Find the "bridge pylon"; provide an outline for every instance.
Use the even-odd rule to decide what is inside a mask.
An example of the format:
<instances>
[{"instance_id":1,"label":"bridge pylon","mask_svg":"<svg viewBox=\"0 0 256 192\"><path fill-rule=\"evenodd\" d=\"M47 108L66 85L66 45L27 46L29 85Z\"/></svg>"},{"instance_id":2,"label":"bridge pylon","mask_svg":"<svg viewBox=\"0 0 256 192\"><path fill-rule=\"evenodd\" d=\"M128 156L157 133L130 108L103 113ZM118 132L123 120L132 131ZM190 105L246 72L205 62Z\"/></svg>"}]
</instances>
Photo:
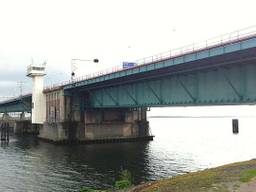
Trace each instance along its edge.
<instances>
[{"instance_id":1,"label":"bridge pylon","mask_svg":"<svg viewBox=\"0 0 256 192\"><path fill-rule=\"evenodd\" d=\"M45 63L41 65L36 65L32 63L32 64L28 66L27 71L27 76L32 78L33 83L32 98L32 116L31 121L32 119L32 124L42 124L45 122L46 118L46 103L45 96L43 93L44 80L45 72Z\"/></svg>"}]
</instances>

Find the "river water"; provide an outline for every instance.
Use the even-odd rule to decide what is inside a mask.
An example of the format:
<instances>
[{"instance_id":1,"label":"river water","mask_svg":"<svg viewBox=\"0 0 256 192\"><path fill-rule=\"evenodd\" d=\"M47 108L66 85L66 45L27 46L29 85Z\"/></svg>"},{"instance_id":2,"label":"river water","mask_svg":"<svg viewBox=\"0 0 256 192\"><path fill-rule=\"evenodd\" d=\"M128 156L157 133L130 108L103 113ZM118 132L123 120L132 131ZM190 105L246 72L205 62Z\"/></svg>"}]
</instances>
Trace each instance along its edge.
<instances>
[{"instance_id":1,"label":"river water","mask_svg":"<svg viewBox=\"0 0 256 192\"><path fill-rule=\"evenodd\" d=\"M256 158L256 152L255 148L256 144L256 117L250 116L255 110L250 108L242 109L246 114L242 113L243 117L239 116L239 121L240 129L237 135L232 134L231 117L219 118L194 118L203 115L196 113L200 108L194 108L188 112L183 107L175 110L161 109L149 112L149 119L152 133L155 135L154 141L150 142L107 144L79 145L67 146L57 146L52 144L39 141L33 136L12 137L8 145L2 144L0 148L0 191L13 191L24 192L31 191L35 192L72 191L76 191L83 186L98 188L105 188L110 187L118 176L121 170L126 169L130 171L135 184L144 181L155 180L189 172L217 166L228 163ZM172 117L152 118L156 115L182 115L194 115L193 118ZM208 112L208 115L218 115L223 111L221 107ZM229 112L233 115L238 108L231 108ZM200 109L205 116L204 109Z\"/></svg>"}]
</instances>

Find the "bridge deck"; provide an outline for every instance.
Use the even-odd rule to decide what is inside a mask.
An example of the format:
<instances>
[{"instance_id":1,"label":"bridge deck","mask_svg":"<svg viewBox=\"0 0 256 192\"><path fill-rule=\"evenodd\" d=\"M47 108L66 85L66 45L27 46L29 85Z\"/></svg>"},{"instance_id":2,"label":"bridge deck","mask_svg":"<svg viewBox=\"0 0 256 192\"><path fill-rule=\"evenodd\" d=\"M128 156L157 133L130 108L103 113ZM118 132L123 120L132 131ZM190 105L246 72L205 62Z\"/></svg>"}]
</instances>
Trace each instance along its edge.
<instances>
[{"instance_id":1,"label":"bridge deck","mask_svg":"<svg viewBox=\"0 0 256 192\"><path fill-rule=\"evenodd\" d=\"M239 62L246 62L246 57L252 61L253 57L256 57L256 35L255 31L251 32L241 33L240 31L233 34L228 34L228 38L221 37L220 41L215 40L208 41L203 45L191 45L185 49L183 48L178 50L155 56L145 58L138 62L139 65L133 68L123 69L119 66L112 69L113 70L102 71L80 78L78 78L73 81L68 81L51 87L45 88L44 92L49 92L58 89L63 89L67 92L74 90L82 91L89 88L95 89L99 88L99 84L101 87L110 86L110 82L115 82L111 85L126 83L122 80L126 80L130 82L145 78L151 78L152 83L155 76L159 77L164 73L177 73L178 70L188 71L201 67L201 68L210 66L212 67L218 63L221 64L228 62L232 64L236 60ZM24 101L31 102L31 94L18 98L6 101L0 103L0 112L6 111L8 107L8 111L21 111L24 105ZM181 81L180 84L186 92L182 94L190 94L185 85ZM102 106L94 99L94 105L97 107ZM105 95L100 91L93 94L100 96ZM157 100L158 94L153 89L153 94ZM148 102L143 104L143 106L151 105L152 103ZM107 94L113 101L117 103L112 97L111 94ZM162 101L158 97L158 104L161 105ZM145 90L147 90L151 85L146 85ZM130 100L134 100L135 97L130 96ZM136 90L138 86L131 85ZM158 85L153 88L158 91ZM108 106L114 106L118 107L118 105L112 104ZM121 92L119 91L126 92L118 89L114 91ZM237 92L235 87L233 87L234 91ZM189 103L193 102L187 99ZM189 98L193 100L193 96ZM255 100L251 98L251 102ZM166 102L166 104L170 104L170 102ZM30 105L26 108L32 107ZM104 104L104 101L100 102ZM30 108L25 110L31 110ZM117 95L113 97L118 97ZM214 60L210 59L214 58Z\"/></svg>"},{"instance_id":2,"label":"bridge deck","mask_svg":"<svg viewBox=\"0 0 256 192\"><path fill-rule=\"evenodd\" d=\"M88 85L97 83L110 80L124 77L141 73L146 73L152 71L177 65L185 64L190 62L204 59L216 56L232 53L243 50L256 47L256 36L250 36L249 38L237 40L232 42L218 45L209 48L194 51L194 52L185 53L182 55L171 57L168 59L164 59L156 61L146 64L137 66L129 69L125 69L104 75L101 75L83 80L78 80L70 84L64 85L64 89L67 90L82 87ZM52 89L48 89L49 91Z\"/></svg>"},{"instance_id":3,"label":"bridge deck","mask_svg":"<svg viewBox=\"0 0 256 192\"><path fill-rule=\"evenodd\" d=\"M239 51L251 48L256 47L256 34L246 33L246 35L236 36L235 38L231 39L222 40L208 45L203 46L192 46L186 49L187 50L182 49L175 53L168 52L168 54L159 55L144 59L142 63L137 66L127 69L123 69L119 66L112 69L113 70L102 71L82 77L78 78L71 82L72 81L65 82L59 86L63 86L65 90L81 87L88 85L110 80L124 77L141 73L144 73L176 65L185 64L194 61L216 56L222 55ZM45 91L58 88L58 86L53 86L46 89Z\"/></svg>"},{"instance_id":4,"label":"bridge deck","mask_svg":"<svg viewBox=\"0 0 256 192\"><path fill-rule=\"evenodd\" d=\"M32 94L25 94L27 95L23 95L17 98L12 99L1 102L0 103L0 113L9 112L31 112Z\"/></svg>"}]
</instances>

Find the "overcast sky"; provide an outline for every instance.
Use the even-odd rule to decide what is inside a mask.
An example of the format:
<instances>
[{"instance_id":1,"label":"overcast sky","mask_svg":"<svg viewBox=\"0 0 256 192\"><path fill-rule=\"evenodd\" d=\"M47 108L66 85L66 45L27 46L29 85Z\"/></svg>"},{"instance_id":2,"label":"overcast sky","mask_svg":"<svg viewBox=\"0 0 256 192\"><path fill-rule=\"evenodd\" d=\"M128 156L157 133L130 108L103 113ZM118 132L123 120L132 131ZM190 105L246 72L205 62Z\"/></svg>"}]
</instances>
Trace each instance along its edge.
<instances>
[{"instance_id":1,"label":"overcast sky","mask_svg":"<svg viewBox=\"0 0 256 192\"><path fill-rule=\"evenodd\" d=\"M95 0L16 0L0 0L0 90L0 95L10 96L19 94L17 81L24 81L23 92L30 92L31 88L30 79L25 77L26 66L31 63L31 57L36 64L47 60L47 69L46 84L54 83L69 79L71 58L90 59L97 58L101 61L97 64L90 62L76 62L78 68L77 75L84 75L91 72L117 65L121 65L122 61L131 61L158 53L225 33L255 25L256 11L255 13L256 2L252 0L192 0Z\"/></svg>"}]
</instances>

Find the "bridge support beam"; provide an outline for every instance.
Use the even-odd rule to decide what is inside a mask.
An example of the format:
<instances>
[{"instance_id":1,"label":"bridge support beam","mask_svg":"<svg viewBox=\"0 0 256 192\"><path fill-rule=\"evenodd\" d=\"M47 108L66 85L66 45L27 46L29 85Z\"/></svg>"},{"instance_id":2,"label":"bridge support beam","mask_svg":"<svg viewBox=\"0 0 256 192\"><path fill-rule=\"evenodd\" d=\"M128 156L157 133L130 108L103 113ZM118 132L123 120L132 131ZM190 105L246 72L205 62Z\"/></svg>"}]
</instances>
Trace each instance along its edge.
<instances>
[{"instance_id":1,"label":"bridge support beam","mask_svg":"<svg viewBox=\"0 0 256 192\"><path fill-rule=\"evenodd\" d=\"M10 120L10 115L8 113L4 113L2 117L2 120L6 121Z\"/></svg>"},{"instance_id":2,"label":"bridge support beam","mask_svg":"<svg viewBox=\"0 0 256 192\"><path fill-rule=\"evenodd\" d=\"M146 109L142 108L135 109L123 108L121 109L98 109L88 110L84 112L80 119L78 119L78 115L76 116L76 120L68 121L68 120L60 122L46 122L40 130L38 137L44 140L51 141L55 143L67 143L71 142L78 143L89 143L106 142L110 142L121 141L152 140L153 138L149 133L149 124L146 118Z\"/></svg>"},{"instance_id":3,"label":"bridge support beam","mask_svg":"<svg viewBox=\"0 0 256 192\"><path fill-rule=\"evenodd\" d=\"M21 119L16 121L15 121L13 130L14 134L38 134L39 132L39 127L36 125L31 123L31 120L27 120Z\"/></svg>"},{"instance_id":4,"label":"bridge support beam","mask_svg":"<svg viewBox=\"0 0 256 192\"><path fill-rule=\"evenodd\" d=\"M23 111L20 115L20 120L25 120L25 113Z\"/></svg>"},{"instance_id":5,"label":"bridge support beam","mask_svg":"<svg viewBox=\"0 0 256 192\"><path fill-rule=\"evenodd\" d=\"M126 108L113 108L109 109L95 109L85 112L84 123L85 121L85 140L99 140L104 139L102 140L112 139L143 138L147 138L149 135L149 126L148 122L146 118L146 108L138 108L134 109Z\"/></svg>"},{"instance_id":6,"label":"bridge support beam","mask_svg":"<svg viewBox=\"0 0 256 192\"><path fill-rule=\"evenodd\" d=\"M149 135L149 126L146 115L147 113L147 108L143 107L137 108L92 108L86 107L84 95L64 95L62 90L56 90L46 94L46 106L47 112L46 117L46 121L40 129L39 138L57 143L66 142L80 142L85 143L114 141L143 139L148 140L152 140L153 137Z\"/></svg>"},{"instance_id":7,"label":"bridge support beam","mask_svg":"<svg viewBox=\"0 0 256 192\"><path fill-rule=\"evenodd\" d=\"M31 123L31 119L27 119L24 112L21 112L18 119L16 119L12 122L14 122L13 131L14 134L38 134L39 132L39 126L35 124L33 124Z\"/></svg>"},{"instance_id":8,"label":"bridge support beam","mask_svg":"<svg viewBox=\"0 0 256 192\"><path fill-rule=\"evenodd\" d=\"M1 122L6 123L8 123L8 128L10 133L19 134L38 134L39 130L38 126L33 125L31 124L31 120L25 117L25 113L23 112L21 113L20 113L18 117L15 117L11 116L7 113L3 114L1 121Z\"/></svg>"},{"instance_id":9,"label":"bridge support beam","mask_svg":"<svg viewBox=\"0 0 256 192\"><path fill-rule=\"evenodd\" d=\"M13 122L11 117L8 113L4 113L2 116L1 122L3 122L8 123L9 131L12 132L13 130L14 124L14 120Z\"/></svg>"}]
</instances>

